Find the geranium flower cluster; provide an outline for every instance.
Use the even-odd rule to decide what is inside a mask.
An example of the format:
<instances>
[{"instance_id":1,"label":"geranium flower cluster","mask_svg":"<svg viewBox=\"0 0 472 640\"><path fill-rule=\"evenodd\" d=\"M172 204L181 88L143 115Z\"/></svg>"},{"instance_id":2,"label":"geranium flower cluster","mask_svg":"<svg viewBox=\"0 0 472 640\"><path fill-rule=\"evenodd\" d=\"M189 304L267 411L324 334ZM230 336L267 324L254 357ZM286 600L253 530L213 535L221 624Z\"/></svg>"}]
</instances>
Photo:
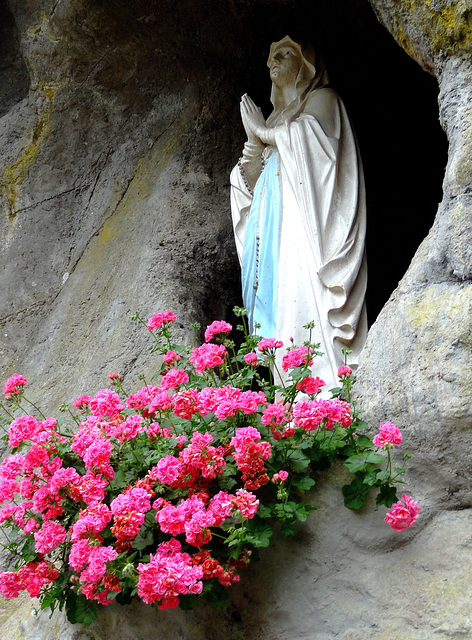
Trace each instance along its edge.
<instances>
[{"instance_id":1,"label":"geranium flower cluster","mask_svg":"<svg viewBox=\"0 0 472 640\"><path fill-rule=\"evenodd\" d=\"M313 360L311 358L313 350L306 346L302 346L300 347L291 349L283 356L282 361L282 368L286 373L289 369L299 367L306 364L308 359L308 366L311 366L313 364Z\"/></svg>"},{"instance_id":2,"label":"geranium flower cluster","mask_svg":"<svg viewBox=\"0 0 472 640\"><path fill-rule=\"evenodd\" d=\"M259 362L267 364L282 344L279 340L247 336L244 348L231 359L232 344L226 339L232 328L226 321L214 321L205 332L205 344L192 350L170 343L171 327L176 318L172 312L156 313L145 324L157 340L163 364L151 383L127 396L123 390L122 376L114 372L108 376L112 389L103 389L92 395L80 394L71 406L79 411L74 429L61 432L55 419L22 414L10 420L9 443L13 450L0 464L0 524L14 533L9 550L20 555L14 570L0 572L0 594L10 599L25 590L33 597L45 598L52 588L61 608L82 599L81 607L70 616L74 622L79 614L87 624L94 616L91 606L130 601L133 596L162 609L177 607L182 597L205 597L221 585L227 587L239 580L239 571L249 563L253 549L267 544L270 528L264 518L281 517L285 526L307 517L307 504L295 505L302 487L312 486L306 479L311 472L310 461L331 459L333 442L340 448L355 441L356 414L352 406L339 396L328 401L317 397L324 382L311 374L315 346L291 347L283 359L284 372L304 367L307 375L287 387L284 398L275 398L282 390L268 387L255 369ZM385 520L398 531L413 524L419 511L416 501L403 495L403 503L393 504ZM3 385L4 398L19 410L27 380L16 373ZM392 423L384 423L373 443L381 447L401 442L401 433ZM345 384L350 375L344 370Z\"/></svg>"},{"instance_id":3,"label":"geranium flower cluster","mask_svg":"<svg viewBox=\"0 0 472 640\"><path fill-rule=\"evenodd\" d=\"M421 507L418 506L418 502L405 494L403 494L401 501L394 503L387 513L385 520L393 530L401 531L412 526L418 517Z\"/></svg>"},{"instance_id":4,"label":"geranium flower cluster","mask_svg":"<svg viewBox=\"0 0 472 640\"><path fill-rule=\"evenodd\" d=\"M347 402L337 399L332 400L318 399L310 401L300 401L295 407L293 413L294 424L298 427L308 431L317 430L322 424L327 430L332 430L336 424L340 425L344 429L350 426L352 422L351 407Z\"/></svg>"},{"instance_id":5,"label":"geranium flower cluster","mask_svg":"<svg viewBox=\"0 0 472 640\"><path fill-rule=\"evenodd\" d=\"M373 440L373 444L379 447L386 447L394 445L399 445L402 441L402 434L400 430L394 424L390 422L380 423L379 433L374 436Z\"/></svg>"}]
</instances>

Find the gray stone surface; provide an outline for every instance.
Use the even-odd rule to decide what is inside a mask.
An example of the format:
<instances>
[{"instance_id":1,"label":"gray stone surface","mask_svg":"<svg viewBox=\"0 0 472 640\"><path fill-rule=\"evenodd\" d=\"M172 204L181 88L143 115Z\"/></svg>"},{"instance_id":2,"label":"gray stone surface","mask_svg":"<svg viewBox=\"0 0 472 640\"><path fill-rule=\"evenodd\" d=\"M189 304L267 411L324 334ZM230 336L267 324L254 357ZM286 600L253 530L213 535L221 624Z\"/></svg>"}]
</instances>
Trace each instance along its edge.
<instances>
[{"instance_id":1,"label":"gray stone surface","mask_svg":"<svg viewBox=\"0 0 472 640\"><path fill-rule=\"evenodd\" d=\"M266 63L251 45L254 34L250 17L259 5L270 23L275 3L228 0L175 1L11 0L0 4L3 40L0 73L0 357L3 379L17 371L31 380L31 393L49 408L102 387L111 369L127 374L152 373L155 366L147 357L149 342L145 331L137 334L127 317L137 309L149 313L172 308L184 324L224 317L238 296L239 278L229 219L228 174L243 141L236 105L254 65ZM10 640L132 640L220 638L224 640L432 639L472 637L470 609L471 533L471 287L471 68L464 2L371 0L379 16L405 50L439 79L440 114L451 145L443 198L432 230L420 247L409 270L371 330L359 378L359 396L370 422L390 419L403 429L406 447L414 452L407 487L422 504L421 518L413 530L397 535L383 524L384 509L369 508L358 514L343 509L340 489L344 477L340 469L330 483L317 485L315 499L320 508L294 540L278 538L232 589L232 604L228 611L162 612L157 619L145 606L108 609L89 629L69 625L62 616L33 618L28 600L1 601L0 637ZM388 260L395 260L395 249L385 241Z\"/></svg>"},{"instance_id":2,"label":"gray stone surface","mask_svg":"<svg viewBox=\"0 0 472 640\"><path fill-rule=\"evenodd\" d=\"M219 134L240 124L225 113L211 110L222 77L212 59L205 63L204 41L198 56L183 44L189 25L181 26L186 16L164 2L155 14L144 1L128 8L126 3L87 3L78 1L65 3L39 2L11 3L31 84L27 98L13 106L0 120L1 178L2 294L0 298L2 379L20 367L30 380L41 378L42 393L52 407L84 389L103 386L107 367L133 373L150 371L141 355L148 353L148 337L142 331L137 337L128 316L139 308L145 317L154 311L172 308L188 326L192 321L224 316L233 304L239 284L225 188L230 161L219 149ZM215 175L208 160L211 152L214 162L224 164ZM231 143L232 135L225 137L226 150ZM209 84L203 91L202 75ZM72 366L78 377L69 376ZM167 32L172 21L173 33Z\"/></svg>"}]
</instances>

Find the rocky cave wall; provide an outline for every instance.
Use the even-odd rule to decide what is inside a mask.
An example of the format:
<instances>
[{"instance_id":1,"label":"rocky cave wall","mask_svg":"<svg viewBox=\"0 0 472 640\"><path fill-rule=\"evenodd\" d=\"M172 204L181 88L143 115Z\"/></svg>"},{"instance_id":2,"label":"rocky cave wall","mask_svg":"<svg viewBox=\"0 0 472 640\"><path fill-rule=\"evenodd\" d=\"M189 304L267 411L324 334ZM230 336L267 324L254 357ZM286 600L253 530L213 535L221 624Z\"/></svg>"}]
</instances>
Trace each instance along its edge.
<instances>
[{"instance_id":1,"label":"rocky cave wall","mask_svg":"<svg viewBox=\"0 0 472 640\"><path fill-rule=\"evenodd\" d=\"M190 0L111 0L10 0L1 2L0 187L2 250L0 260L0 353L4 378L17 370L31 380L31 395L53 411L63 401L103 387L107 372L118 369L133 384L137 373L153 374L147 332L136 332L128 316L139 308L145 317L156 310L173 309L181 322L182 337L191 322L231 317L231 307L239 301L239 271L233 246L228 203L228 175L244 140L237 107L240 95L248 90L268 113L267 44L288 33L309 35L321 46L334 84L339 88L353 116L364 158L370 203L368 248L373 275L372 320L404 273L418 245L433 225L402 281L372 327L359 378L359 396L371 424L389 418L402 428L407 446L415 452L407 485L424 506L418 527L400 536L386 530L379 508L358 515L342 508L342 469L330 484L316 489L320 509L293 541L278 540L233 590L231 608L217 613L203 606L194 613L164 612L157 619L142 606L123 611L113 607L89 629L69 625L61 615L32 617L25 599L1 603L1 638L200 639L215 635L232 640L324 639L467 637L472 633L468 605L470 565L470 256L470 27L471 15L464 2L371 0L374 10L404 51L379 24L366 1L290 0L208 0L200 4ZM436 76L438 82L441 123L448 136L449 155L442 202L435 218L445 157L445 143L434 131Z\"/></svg>"}]
</instances>

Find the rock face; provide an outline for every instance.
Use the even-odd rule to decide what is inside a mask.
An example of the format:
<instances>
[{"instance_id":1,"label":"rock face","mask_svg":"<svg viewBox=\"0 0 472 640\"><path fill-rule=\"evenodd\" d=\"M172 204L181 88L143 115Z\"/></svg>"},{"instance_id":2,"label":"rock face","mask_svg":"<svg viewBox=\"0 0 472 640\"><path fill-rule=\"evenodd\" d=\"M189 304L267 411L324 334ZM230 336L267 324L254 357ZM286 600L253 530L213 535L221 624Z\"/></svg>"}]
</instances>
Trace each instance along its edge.
<instances>
[{"instance_id":1,"label":"rock face","mask_svg":"<svg viewBox=\"0 0 472 640\"><path fill-rule=\"evenodd\" d=\"M72 392L71 386L58 390L57 382L72 365L87 377L73 381L76 390L90 384L96 371L109 364L130 370L142 347L134 342L129 315L140 307L145 314L170 305L187 322L225 315L237 289L237 267L226 215L214 215L221 207L231 154L221 152L220 134L236 129L236 115L209 108L218 101L218 86L224 82L215 62L219 52L205 52L197 36L193 46L200 50L197 57L177 27L187 14L175 12L169 3L159 3L159 11L149 12L148 2L134 5L133 10L120 2L101 7L99 3L29 3L27 10L22 3L11 3L31 84L27 95L2 117L0 134L4 168L0 179L2 196L2 291L0 316L2 320L2 360L7 371L18 362L35 375L40 373L52 402ZM175 23L174 34L165 32L170 13ZM192 75L207 77L208 86L192 81ZM225 167L213 176L213 162ZM224 140L231 148L232 136Z\"/></svg>"},{"instance_id":2,"label":"rock face","mask_svg":"<svg viewBox=\"0 0 472 640\"><path fill-rule=\"evenodd\" d=\"M228 174L240 151L243 136L236 104L266 62L257 40L279 40L292 12L298 21L309 4L300 1L142 0L69 0L11 0L0 3L2 66L0 70L0 232L2 240L0 299L0 352L4 378L17 370L33 382L31 392L49 408L102 387L108 371L153 374L145 332L136 334L128 318L138 308L145 314L172 308L184 324L227 317L232 306L239 301L239 275L229 218ZM402 428L407 447L414 452L408 482L424 509L416 527L401 536L386 530L380 508L354 514L342 508L342 469L328 485L320 485L315 499L321 508L293 541L277 540L234 588L231 607L222 613L203 607L192 613L162 612L157 619L145 607L109 608L90 629L69 625L61 615L32 617L26 600L1 602L0 638L118 640L159 638L301 640L388 638L472 637L470 614L471 427L471 264L472 81L470 13L463 2L371 0L375 12L403 48L440 82L440 119L449 139L449 159L443 186L444 196L433 226L404 277L371 330L359 377L359 397L371 423L389 419ZM395 256L395 247L386 247L389 256ZM353 12L365 5L355 0ZM329 13L330 2L318 4Z\"/></svg>"},{"instance_id":3,"label":"rock face","mask_svg":"<svg viewBox=\"0 0 472 640\"><path fill-rule=\"evenodd\" d=\"M471 311L472 293L471 228L472 144L472 75L470 30L466 28L469 14L460 3L430 3L412 3L411 11L401 14L394 2L374 2L378 14L406 51L437 76L440 87L439 101L441 122L449 140L449 157L443 184L443 197L433 227L417 252L409 269L372 328L362 362L358 389L368 416L377 415L382 419L388 415L406 430L415 450L414 484L436 509L471 508L472 496L470 491L472 398L472 382L470 373L472 316Z\"/></svg>"}]
</instances>

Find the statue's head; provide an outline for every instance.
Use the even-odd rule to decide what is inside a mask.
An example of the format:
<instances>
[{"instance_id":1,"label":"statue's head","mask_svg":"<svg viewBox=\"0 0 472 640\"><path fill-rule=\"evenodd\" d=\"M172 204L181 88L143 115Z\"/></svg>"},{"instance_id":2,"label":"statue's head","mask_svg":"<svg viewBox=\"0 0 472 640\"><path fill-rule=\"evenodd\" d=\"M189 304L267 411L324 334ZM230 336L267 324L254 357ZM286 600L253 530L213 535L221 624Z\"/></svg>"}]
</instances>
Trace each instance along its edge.
<instances>
[{"instance_id":1,"label":"statue's head","mask_svg":"<svg viewBox=\"0 0 472 640\"><path fill-rule=\"evenodd\" d=\"M285 89L289 88L288 95L293 94L293 101L300 105L311 90L324 86L328 83L328 79L323 62L315 54L313 47L304 43L297 43L287 35L282 40L272 43L267 64L270 70L270 75L272 82L272 89L271 100L276 110L280 110L287 106Z\"/></svg>"},{"instance_id":2,"label":"statue's head","mask_svg":"<svg viewBox=\"0 0 472 640\"><path fill-rule=\"evenodd\" d=\"M315 59L315 54L313 48L309 45L299 44L287 36L278 42L272 43L267 64L270 70L270 76L272 81L277 87L282 88L290 85L294 86L302 82L308 82L316 76Z\"/></svg>"}]
</instances>

